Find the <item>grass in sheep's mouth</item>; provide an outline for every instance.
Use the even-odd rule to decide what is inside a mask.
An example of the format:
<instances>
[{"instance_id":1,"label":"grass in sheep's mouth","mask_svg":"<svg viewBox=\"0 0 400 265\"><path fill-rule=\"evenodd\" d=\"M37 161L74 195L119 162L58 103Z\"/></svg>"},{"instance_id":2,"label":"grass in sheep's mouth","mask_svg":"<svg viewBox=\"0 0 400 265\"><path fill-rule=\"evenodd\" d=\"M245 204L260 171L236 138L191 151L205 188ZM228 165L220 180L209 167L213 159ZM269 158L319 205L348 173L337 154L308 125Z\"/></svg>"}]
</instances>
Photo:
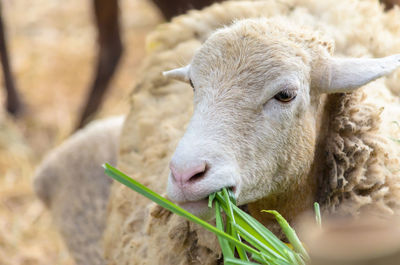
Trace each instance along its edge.
<instances>
[{"instance_id":1,"label":"grass in sheep's mouth","mask_svg":"<svg viewBox=\"0 0 400 265\"><path fill-rule=\"evenodd\" d=\"M216 234L218 238L224 258L224 264L232 264L245 265L258 264L281 265L303 265L309 260L309 256L294 231L283 217L278 212L269 210L263 211L274 215L293 248L290 248L270 231L255 219L236 206L234 197L232 191L226 188L209 196L209 207L214 206L216 218L216 227L190 213L139 183L120 171L108 164L104 164L105 173L118 181L170 211L202 226L206 229ZM320 225L319 207L316 203L317 220ZM221 211L225 213L226 217L224 223ZM248 242L243 244L242 240ZM237 253L238 258L234 255Z\"/></svg>"}]
</instances>

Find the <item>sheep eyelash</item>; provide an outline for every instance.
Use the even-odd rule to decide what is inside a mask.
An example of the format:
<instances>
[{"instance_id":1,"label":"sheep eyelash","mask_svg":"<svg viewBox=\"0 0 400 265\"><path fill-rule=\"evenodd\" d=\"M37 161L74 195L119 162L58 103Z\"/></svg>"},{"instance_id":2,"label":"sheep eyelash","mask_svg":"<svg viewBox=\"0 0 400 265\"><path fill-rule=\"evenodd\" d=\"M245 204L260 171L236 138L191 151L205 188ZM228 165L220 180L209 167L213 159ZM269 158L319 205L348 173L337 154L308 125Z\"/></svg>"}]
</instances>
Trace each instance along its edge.
<instances>
[{"instance_id":1,"label":"sheep eyelash","mask_svg":"<svg viewBox=\"0 0 400 265\"><path fill-rule=\"evenodd\" d=\"M297 91L293 90L286 89L288 90L282 90L276 94L275 95L273 98L278 101L284 104L287 104L293 101L297 96ZM287 94L284 96L289 96L289 98L288 99L284 99L280 98L281 93L282 94Z\"/></svg>"},{"instance_id":2,"label":"sheep eyelash","mask_svg":"<svg viewBox=\"0 0 400 265\"><path fill-rule=\"evenodd\" d=\"M193 83L191 79L189 79L189 83L190 85L193 89L194 92L195 89Z\"/></svg>"}]
</instances>

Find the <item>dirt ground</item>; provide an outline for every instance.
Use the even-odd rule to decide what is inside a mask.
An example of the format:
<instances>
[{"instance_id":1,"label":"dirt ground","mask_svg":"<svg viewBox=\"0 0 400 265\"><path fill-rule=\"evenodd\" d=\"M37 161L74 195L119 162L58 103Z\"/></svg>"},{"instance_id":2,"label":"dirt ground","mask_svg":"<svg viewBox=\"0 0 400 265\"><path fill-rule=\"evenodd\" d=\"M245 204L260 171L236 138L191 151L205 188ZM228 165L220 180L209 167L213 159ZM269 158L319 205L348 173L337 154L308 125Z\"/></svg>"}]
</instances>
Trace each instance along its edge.
<instances>
[{"instance_id":1,"label":"dirt ground","mask_svg":"<svg viewBox=\"0 0 400 265\"><path fill-rule=\"evenodd\" d=\"M91 1L69 0L3 0L3 11L15 80L25 102L25 113L16 120L4 113L4 88L0 87L0 265L53 264L72 265L73 262L56 230L46 209L34 196L31 185L33 173L39 162L48 151L62 142L71 132L79 116L79 111L92 76L96 50L96 33L92 19ZM117 73L113 80L105 101L97 117L103 117L128 112L128 95L133 85L138 67L145 53L144 44L145 36L161 19L156 10L145 0L120 0L122 30L125 47L125 52ZM3 78L0 74L0 83L3 87Z\"/></svg>"}]
</instances>

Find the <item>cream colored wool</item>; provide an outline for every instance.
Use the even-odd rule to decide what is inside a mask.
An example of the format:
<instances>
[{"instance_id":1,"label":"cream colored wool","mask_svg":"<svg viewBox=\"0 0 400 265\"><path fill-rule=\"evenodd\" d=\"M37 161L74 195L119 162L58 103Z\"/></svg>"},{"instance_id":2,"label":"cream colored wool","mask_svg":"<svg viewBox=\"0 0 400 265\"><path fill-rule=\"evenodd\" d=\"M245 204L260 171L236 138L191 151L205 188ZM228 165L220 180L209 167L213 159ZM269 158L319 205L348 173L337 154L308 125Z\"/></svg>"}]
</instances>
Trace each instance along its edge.
<instances>
[{"instance_id":1,"label":"cream colored wool","mask_svg":"<svg viewBox=\"0 0 400 265\"><path fill-rule=\"evenodd\" d=\"M400 12L398 8L385 13L377 1L330 0L326 1L310 0L272 1L228 2L214 5L201 11L193 11L159 27L148 39L149 54L141 71L142 78L132 94L132 107L121 136L119 167L131 176L159 193L165 192L168 170L168 163L192 113L192 91L189 85L164 78L160 72L187 64L193 54L214 30L240 18L285 16L295 23L323 32L335 41L335 56L380 57L400 52ZM400 198L398 178L399 178L398 144L388 138L400 138L400 129L393 121L400 121L399 99L393 95L400 95L400 70L388 77L380 79L353 93L332 95L327 98L327 109L324 127L327 131L326 140L319 151L326 159L319 159L318 173L322 181L315 199L321 201L324 211L342 214L356 214L367 208L377 209L384 213L392 213ZM109 213L105 235L105 253L109 264L221 264L221 256L214 236L200 228L155 206L146 199L118 183L112 187L111 199L108 209ZM253 208L254 215L260 219L264 218Z\"/></svg>"}]
</instances>

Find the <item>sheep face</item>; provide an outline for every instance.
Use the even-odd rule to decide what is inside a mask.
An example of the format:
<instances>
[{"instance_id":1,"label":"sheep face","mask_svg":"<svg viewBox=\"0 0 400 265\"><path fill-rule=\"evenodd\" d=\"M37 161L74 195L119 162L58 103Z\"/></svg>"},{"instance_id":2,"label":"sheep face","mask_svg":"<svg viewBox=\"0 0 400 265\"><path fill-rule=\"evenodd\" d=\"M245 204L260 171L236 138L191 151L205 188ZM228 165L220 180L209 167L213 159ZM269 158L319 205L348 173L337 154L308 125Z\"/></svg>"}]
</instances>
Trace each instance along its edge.
<instances>
[{"instance_id":1,"label":"sheep face","mask_svg":"<svg viewBox=\"0 0 400 265\"><path fill-rule=\"evenodd\" d=\"M337 59L330 57L330 46L325 41L321 41L310 33L286 25L280 21L261 19L246 19L238 22L213 34L195 55L189 66L168 72L165 75L188 81L194 88L194 114L171 160L167 192L168 197L199 216L206 218L210 215L211 210L207 208L207 199L208 195L225 187L231 187L234 191L238 204L244 204L273 196L283 198L295 189L300 193L313 162L319 125L321 121L322 97L323 93L348 92L392 71L400 65L400 56L396 55L379 59Z\"/></svg>"},{"instance_id":2,"label":"sheep face","mask_svg":"<svg viewBox=\"0 0 400 265\"><path fill-rule=\"evenodd\" d=\"M307 63L307 56L301 48L274 32L277 38L271 38L268 33L269 29L259 25L258 20L251 23L240 23L217 32L209 39L195 55L190 66L186 68L187 77L194 87L194 113L187 130L180 142L170 164L171 170L168 185L168 197L202 217L207 215L206 199L209 194L225 187L232 187L239 204L248 203L281 191L287 186L297 182L299 177L309 169L314 150L315 136L315 126L314 107L311 103L309 84L310 69Z\"/></svg>"}]
</instances>

